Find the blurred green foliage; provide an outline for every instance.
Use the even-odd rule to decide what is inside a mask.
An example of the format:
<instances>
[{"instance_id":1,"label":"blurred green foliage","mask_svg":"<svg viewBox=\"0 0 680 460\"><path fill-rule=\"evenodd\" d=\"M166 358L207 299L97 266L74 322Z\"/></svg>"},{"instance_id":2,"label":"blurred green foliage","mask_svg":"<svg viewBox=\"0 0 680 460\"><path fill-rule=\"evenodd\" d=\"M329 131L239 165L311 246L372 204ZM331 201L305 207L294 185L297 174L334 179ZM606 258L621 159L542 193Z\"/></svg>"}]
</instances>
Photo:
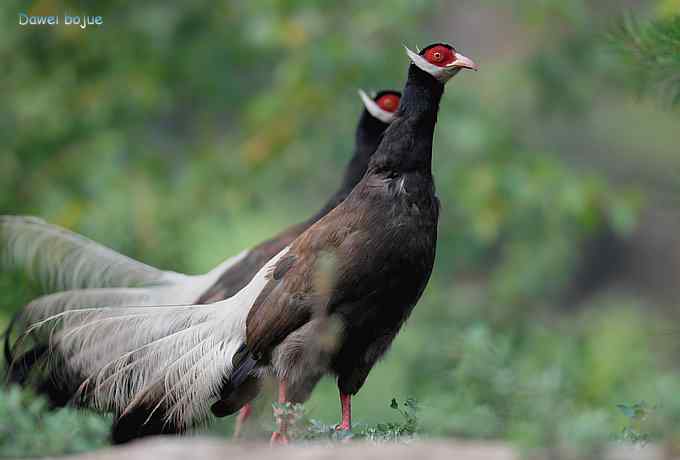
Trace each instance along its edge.
<instances>
[{"instance_id":1,"label":"blurred green foliage","mask_svg":"<svg viewBox=\"0 0 680 460\"><path fill-rule=\"evenodd\" d=\"M522 0L499 2L394 1L319 3L300 0L160 2L9 1L0 5L0 94L0 213L33 214L86 235L128 255L164 268L199 273L316 211L338 182L353 145L353 131L360 108L355 89L401 88L407 62L400 44L419 45L445 38L481 63L482 72L458 76L446 90L435 138L434 171L443 206L435 274L421 302L385 361L376 367L355 403L355 417L369 438L415 428L415 421L390 408L390 399L418 398L418 435L508 439L527 447L577 444L592 453L628 425L617 405L645 399L658 407L645 428L651 439L671 434L680 419L680 375L674 364L673 342L655 333L665 321L661 311L625 290L585 299L585 305L570 304L576 274L590 259L606 263L609 255L587 245L599 239L625 239L633 232L648 198L642 186L618 179L617 170L672 156L677 146L672 115L627 100L634 69L609 52L613 2ZM32 396L11 391L0 394L1 424L21 420L2 440L0 455L70 452L102 445L105 420L67 410L50 416ZM102 29L19 28L16 14L59 14L64 11L104 16ZM18 274L1 274L0 279L0 324L38 292ZM332 425L339 414L335 384L327 378L304 410L320 427ZM271 425L270 391L264 391L249 435L262 438ZM228 434L233 420L223 420L211 427L212 433ZM637 132L653 137L660 147L653 152ZM610 152L601 169L591 166L602 151ZM671 1L641 6L665 11Z\"/></svg>"},{"instance_id":2,"label":"blurred green foliage","mask_svg":"<svg viewBox=\"0 0 680 460\"><path fill-rule=\"evenodd\" d=\"M639 90L650 91L658 94L662 100L676 104L680 103L680 4L674 12L653 21L642 23L631 14L620 21L619 27L612 33L612 44L618 49L629 67L635 70L635 81Z\"/></svg>"},{"instance_id":3,"label":"blurred green foliage","mask_svg":"<svg viewBox=\"0 0 680 460\"><path fill-rule=\"evenodd\" d=\"M82 452L106 445L110 428L110 419L69 409L60 409L56 411L49 411L46 402L41 398L32 397L28 392L22 391L17 387L11 387L0 393L0 456L14 458L53 455Z\"/></svg>"}]
</instances>

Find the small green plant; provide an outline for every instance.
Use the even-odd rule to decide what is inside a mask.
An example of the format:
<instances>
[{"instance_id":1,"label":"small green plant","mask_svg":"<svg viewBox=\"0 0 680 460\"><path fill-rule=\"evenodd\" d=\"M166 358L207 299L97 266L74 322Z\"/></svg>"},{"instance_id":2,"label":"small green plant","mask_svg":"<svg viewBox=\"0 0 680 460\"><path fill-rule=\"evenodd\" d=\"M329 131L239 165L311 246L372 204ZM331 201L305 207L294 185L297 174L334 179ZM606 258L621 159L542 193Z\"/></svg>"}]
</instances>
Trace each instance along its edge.
<instances>
[{"instance_id":1,"label":"small green plant","mask_svg":"<svg viewBox=\"0 0 680 460\"><path fill-rule=\"evenodd\" d=\"M415 398L409 398L401 404L394 397L390 403L390 407L399 413L404 421L396 422L379 423L374 426L359 424L350 432L336 430L336 426L326 424L318 420L312 419L308 421L307 428L303 439L312 440L346 441L350 439L362 439L377 442L407 442L413 439L418 431L418 404Z\"/></svg>"},{"instance_id":2,"label":"small green plant","mask_svg":"<svg viewBox=\"0 0 680 460\"><path fill-rule=\"evenodd\" d=\"M400 405L394 397L390 402L390 407L399 413L404 418L402 422L379 423L374 427L367 427L360 432L359 436L372 441L408 441L414 438L418 430L418 419L417 415L418 409L418 404L415 398L409 398Z\"/></svg>"},{"instance_id":3,"label":"small green plant","mask_svg":"<svg viewBox=\"0 0 680 460\"><path fill-rule=\"evenodd\" d=\"M303 404L291 403L278 403L276 402L272 404L274 413L275 423L285 419L287 426L288 435L293 439L305 438L307 431L306 424L307 426L306 410Z\"/></svg>"},{"instance_id":4,"label":"small green plant","mask_svg":"<svg viewBox=\"0 0 680 460\"><path fill-rule=\"evenodd\" d=\"M617 404L617 406L623 414L628 420L627 426L623 427L620 436L620 440L630 442L635 445L643 447L649 442L649 434L645 428L645 423L657 407L650 407L643 401L629 405L625 404Z\"/></svg>"},{"instance_id":5,"label":"small green plant","mask_svg":"<svg viewBox=\"0 0 680 460\"><path fill-rule=\"evenodd\" d=\"M315 419L310 419L308 422L305 438L307 440L325 440L333 442L338 442L347 441L356 437L355 433L336 429L336 425L329 425Z\"/></svg>"}]
</instances>

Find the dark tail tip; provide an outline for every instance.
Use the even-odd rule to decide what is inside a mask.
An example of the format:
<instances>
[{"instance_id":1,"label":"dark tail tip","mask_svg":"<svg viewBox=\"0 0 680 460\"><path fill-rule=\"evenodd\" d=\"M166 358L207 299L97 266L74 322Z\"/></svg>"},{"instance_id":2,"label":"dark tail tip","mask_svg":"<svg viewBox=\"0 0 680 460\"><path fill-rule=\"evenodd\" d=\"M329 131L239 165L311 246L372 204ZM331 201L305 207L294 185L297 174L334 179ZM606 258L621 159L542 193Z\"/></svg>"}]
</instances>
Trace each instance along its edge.
<instances>
[{"instance_id":1,"label":"dark tail tip","mask_svg":"<svg viewBox=\"0 0 680 460\"><path fill-rule=\"evenodd\" d=\"M71 381L51 375L45 376L34 376L32 379L38 394L45 396L48 400L51 408L56 408L63 407L70 403L78 388L80 383L83 379ZM31 376L31 371L36 364L48 353L49 347L45 345L40 345L32 348L8 364L7 383L25 386Z\"/></svg>"},{"instance_id":2,"label":"dark tail tip","mask_svg":"<svg viewBox=\"0 0 680 460\"><path fill-rule=\"evenodd\" d=\"M145 407L140 407L130 411L123 415L115 418L112 429L111 436L111 440L113 444L123 444L141 438L150 436L170 434L182 434L184 430L167 420L163 412L159 410L153 411Z\"/></svg>"},{"instance_id":3,"label":"dark tail tip","mask_svg":"<svg viewBox=\"0 0 680 460\"><path fill-rule=\"evenodd\" d=\"M26 383L32 367L46 355L48 351L48 347L44 345L39 345L32 348L17 358L8 363L8 371L7 382L22 385Z\"/></svg>"},{"instance_id":4,"label":"dark tail tip","mask_svg":"<svg viewBox=\"0 0 680 460\"><path fill-rule=\"evenodd\" d=\"M7 370L9 371L14 361L14 357L12 351L11 337L11 333L15 325L21 316L21 312L15 313L7 327L4 332L4 351L5 365Z\"/></svg>"}]
</instances>

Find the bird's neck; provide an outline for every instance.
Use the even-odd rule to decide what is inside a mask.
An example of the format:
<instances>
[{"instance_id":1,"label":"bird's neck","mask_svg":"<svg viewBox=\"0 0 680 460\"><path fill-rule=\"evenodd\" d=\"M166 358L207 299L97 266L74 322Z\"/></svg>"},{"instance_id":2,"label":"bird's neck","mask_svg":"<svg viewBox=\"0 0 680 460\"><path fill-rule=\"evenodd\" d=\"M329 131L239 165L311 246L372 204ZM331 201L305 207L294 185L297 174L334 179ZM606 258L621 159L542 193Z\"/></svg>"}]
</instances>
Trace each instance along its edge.
<instances>
[{"instance_id":1,"label":"bird's neck","mask_svg":"<svg viewBox=\"0 0 680 460\"><path fill-rule=\"evenodd\" d=\"M388 125L374 117L366 110L364 109L355 133L355 151L345 171L340 189L337 191L336 196L330 199L328 204L332 203L334 198L339 198L341 202L352 190L363 177L367 170L371 158L380 143L383 134ZM338 200L334 205L340 204Z\"/></svg>"},{"instance_id":2,"label":"bird's neck","mask_svg":"<svg viewBox=\"0 0 680 460\"><path fill-rule=\"evenodd\" d=\"M444 89L444 85L433 77L416 66L411 64L396 120L387 129L377 150L369 163L369 170L378 173L401 173L414 172L431 173L432 149L433 136L440 102Z\"/></svg>"},{"instance_id":3,"label":"bird's neck","mask_svg":"<svg viewBox=\"0 0 680 460\"><path fill-rule=\"evenodd\" d=\"M373 117L368 111L364 109L355 133L355 151L345 171L342 182L339 188L329 199L319 211L305 222L310 225L324 216L333 209L345 199L359 182L366 173L371 157L376 150L380 142L381 137L387 126L387 124Z\"/></svg>"}]
</instances>

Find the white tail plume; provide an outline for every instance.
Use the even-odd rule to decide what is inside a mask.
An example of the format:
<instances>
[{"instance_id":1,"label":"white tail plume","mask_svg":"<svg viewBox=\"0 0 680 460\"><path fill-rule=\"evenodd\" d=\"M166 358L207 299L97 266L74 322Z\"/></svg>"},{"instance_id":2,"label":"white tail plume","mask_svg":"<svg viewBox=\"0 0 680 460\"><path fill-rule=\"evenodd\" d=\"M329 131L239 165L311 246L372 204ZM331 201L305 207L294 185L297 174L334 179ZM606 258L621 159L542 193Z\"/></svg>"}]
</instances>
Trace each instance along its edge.
<instances>
[{"instance_id":1,"label":"white tail plume","mask_svg":"<svg viewBox=\"0 0 680 460\"><path fill-rule=\"evenodd\" d=\"M175 281L148 287L128 288L101 288L79 289L51 294L39 297L28 304L22 313L23 323L32 323L40 321L68 310L73 310L89 308L138 306L156 306L189 305L196 301L202 293L215 283L223 272L230 266L236 263L246 255L248 251L244 252L227 260L206 274L193 276L174 274Z\"/></svg>"},{"instance_id":2,"label":"white tail plume","mask_svg":"<svg viewBox=\"0 0 680 460\"><path fill-rule=\"evenodd\" d=\"M242 290L231 298L209 305L100 308L67 311L33 324L19 341L30 338L50 345L50 351L46 365L49 371L71 381L81 382L78 398L86 404L98 409L122 414L140 406L160 411L169 420L178 426L187 428L200 423L208 417L210 405L218 399L220 388L232 369L232 358L245 338L245 322L252 304L264 287L275 264L288 251L287 247L268 262Z\"/></svg>"},{"instance_id":3,"label":"white tail plume","mask_svg":"<svg viewBox=\"0 0 680 460\"><path fill-rule=\"evenodd\" d=\"M163 283L175 280L176 274L172 272L162 271L118 253L85 237L33 217L17 216L0 216L0 267L4 269L22 269L34 280L40 282L44 289L49 292L95 287L139 286Z\"/></svg>"}]
</instances>

